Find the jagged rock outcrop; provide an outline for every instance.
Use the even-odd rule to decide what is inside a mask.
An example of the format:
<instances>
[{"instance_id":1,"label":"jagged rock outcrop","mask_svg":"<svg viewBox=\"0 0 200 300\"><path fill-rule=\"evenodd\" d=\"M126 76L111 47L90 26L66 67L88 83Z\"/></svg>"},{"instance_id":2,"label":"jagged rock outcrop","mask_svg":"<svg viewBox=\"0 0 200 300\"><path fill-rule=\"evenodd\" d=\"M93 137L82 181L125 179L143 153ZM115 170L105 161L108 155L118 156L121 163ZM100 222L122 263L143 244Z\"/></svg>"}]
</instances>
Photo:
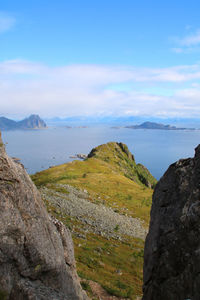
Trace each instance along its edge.
<instances>
[{"instance_id":1,"label":"jagged rock outcrop","mask_svg":"<svg viewBox=\"0 0 200 300\"><path fill-rule=\"evenodd\" d=\"M19 300L25 299L28 300L70 300L87 299L87 297L81 288L78 277L76 272L74 256L73 245L70 233L61 222L49 216L40 197L39 193L21 164L13 161L6 153L0 136L0 299Z\"/></svg>"},{"instance_id":2,"label":"jagged rock outcrop","mask_svg":"<svg viewBox=\"0 0 200 300\"><path fill-rule=\"evenodd\" d=\"M187 299L196 300L200 300L200 144L195 150L195 158L183 159L171 165L157 185L154 192L151 214L151 219L149 232L145 243L144 262L144 284L143 289L144 293L143 300L183 300Z\"/></svg>"},{"instance_id":3,"label":"jagged rock outcrop","mask_svg":"<svg viewBox=\"0 0 200 300\"><path fill-rule=\"evenodd\" d=\"M15 121L4 117L0 117L0 130L8 130L23 129L21 130L28 129L43 129L47 127L46 123L38 116L40 115L34 115L34 114L20 121Z\"/></svg>"},{"instance_id":4,"label":"jagged rock outcrop","mask_svg":"<svg viewBox=\"0 0 200 300\"><path fill-rule=\"evenodd\" d=\"M34 114L30 116L29 117L24 119L24 120L17 122L17 128L22 129L39 129L46 128L47 126L45 122L38 116L40 115L34 115Z\"/></svg>"}]
</instances>

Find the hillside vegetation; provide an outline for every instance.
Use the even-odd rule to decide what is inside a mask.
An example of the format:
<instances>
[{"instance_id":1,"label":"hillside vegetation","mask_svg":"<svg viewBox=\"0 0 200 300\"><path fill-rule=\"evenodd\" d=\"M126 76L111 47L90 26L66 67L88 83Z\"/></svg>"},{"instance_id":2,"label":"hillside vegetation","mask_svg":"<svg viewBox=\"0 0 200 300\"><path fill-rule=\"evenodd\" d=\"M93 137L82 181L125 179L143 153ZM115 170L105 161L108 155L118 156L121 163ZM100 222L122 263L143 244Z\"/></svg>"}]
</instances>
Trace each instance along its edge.
<instances>
[{"instance_id":1,"label":"hillside vegetation","mask_svg":"<svg viewBox=\"0 0 200 300\"><path fill-rule=\"evenodd\" d=\"M32 176L32 179L40 190L47 207L48 211L62 221L66 226L70 227L73 235L78 272L80 277L83 278L83 286L88 292L92 299L95 299L95 294L90 285L91 281L96 281L109 293L117 296L131 299L135 299L142 294L142 273L144 238L147 232L153 187L156 183L155 179L145 167L140 164L136 164L133 156L129 151L127 146L121 143L112 142L99 146L93 149L84 161L75 161L58 166L53 167Z\"/></svg>"}]
</instances>

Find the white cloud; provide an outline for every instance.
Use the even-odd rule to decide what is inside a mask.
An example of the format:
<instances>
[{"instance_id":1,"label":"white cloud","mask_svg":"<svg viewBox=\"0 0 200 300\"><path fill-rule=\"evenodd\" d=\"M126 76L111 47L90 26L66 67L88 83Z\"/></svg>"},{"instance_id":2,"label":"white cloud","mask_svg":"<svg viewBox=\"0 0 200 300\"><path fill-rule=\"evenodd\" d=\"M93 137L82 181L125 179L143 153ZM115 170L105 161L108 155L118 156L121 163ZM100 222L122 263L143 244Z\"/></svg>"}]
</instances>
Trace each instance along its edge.
<instances>
[{"instance_id":1,"label":"white cloud","mask_svg":"<svg viewBox=\"0 0 200 300\"><path fill-rule=\"evenodd\" d=\"M176 47L174 48L171 49L171 50L176 53L183 53L184 51L184 49Z\"/></svg>"},{"instance_id":2,"label":"white cloud","mask_svg":"<svg viewBox=\"0 0 200 300\"><path fill-rule=\"evenodd\" d=\"M1 12L0 13L0 33L4 33L4 32L8 31L15 25L16 21L14 17L8 15L8 14Z\"/></svg>"},{"instance_id":3,"label":"white cloud","mask_svg":"<svg viewBox=\"0 0 200 300\"><path fill-rule=\"evenodd\" d=\"M180 45L188 47L193 46L199 45L200 43L200 30L197 30L196 32L190 35L188 35L183 38L179 40Z\"/></svg>"},{"instance_id":4,"label":"white cloud","mask_svg":"<svg viewBox=\"0 0 200 300\"><path fill-rule=\"evenodd\" d=\"M15 115L25 116L34 113L38 113L44 117L58 116L89 115L108 114L121 115L129 114L136 115L167 116L186 116L190 117L195 116L200 113L200 89L198 85L198 80L200 80L200 65L197 64L193 65L177 66L169 68L136 68L129 66L72 65L60 67L51 67L40 64L27 61L17 60L0 62L0 115L10 116ZM155 89L164 86L163 91L170 87L173 96L167 96L163 93L160 94L144 92L145 88L152 86L154 91ZM111 88L118 85L122 88L119 89ZM129 87L127 91L126 87L127 83Z\"/></svg>"},{"instance_id":5,"label":"white cloud","mask_svg":"<svg viewBox=\"0 0 200 300\"><path fill-rule=\"evenodd\" d=\"M177 47L172 48L171 50L176 53L190 53L200 51L200 29L199 29L194 32L189 34L181 38L180 37L176 37L172 39L174 43L175 43ZM186 30L189 30L191 28L186 28Z\"/></svg>"}]
</instances>

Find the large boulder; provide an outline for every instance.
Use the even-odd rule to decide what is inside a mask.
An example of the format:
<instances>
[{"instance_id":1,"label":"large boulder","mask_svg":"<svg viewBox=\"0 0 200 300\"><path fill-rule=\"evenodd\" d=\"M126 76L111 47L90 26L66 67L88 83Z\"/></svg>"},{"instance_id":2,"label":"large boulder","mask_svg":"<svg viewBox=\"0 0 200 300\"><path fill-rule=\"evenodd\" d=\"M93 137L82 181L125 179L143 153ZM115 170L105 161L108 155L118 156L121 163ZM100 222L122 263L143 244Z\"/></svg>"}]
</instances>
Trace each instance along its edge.
<instances>
[{"instance_id":1,"label":"large boulder","mask_svg":"<svg viewBox=\"0 0 200 300\"><path fill-rule=\"evenodd\" d=\"M39 193L22 165L6 155L5 149L0 136L0 299L19 300L28 299L35 300L70 300L87 299L86 294L82 291L76 271L74 256L73 244L69 230L60 222L50 217L45 208Z\"/></svg>"},{"instance_id":2,"label":"large boulder","mask_svg":"<svg viewBox=\"0 0 200 300\"><path fill-rule=\"evenodd\" d=\"M181 160L171 165L157 185L154 192L151 214L150 229L145 243L144 260L144 273L143 300L200 300L200 144L195 150L195 157Z\"/></svg>"}]
</instances>

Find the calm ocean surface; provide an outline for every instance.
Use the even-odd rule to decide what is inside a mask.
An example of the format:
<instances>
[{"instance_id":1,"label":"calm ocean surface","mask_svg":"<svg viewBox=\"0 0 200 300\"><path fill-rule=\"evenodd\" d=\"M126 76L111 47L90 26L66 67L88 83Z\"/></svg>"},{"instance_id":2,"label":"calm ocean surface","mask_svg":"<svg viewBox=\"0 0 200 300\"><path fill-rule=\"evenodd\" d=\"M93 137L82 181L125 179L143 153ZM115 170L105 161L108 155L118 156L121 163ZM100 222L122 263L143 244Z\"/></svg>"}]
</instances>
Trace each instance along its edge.
<instances>
[{"instance_id":1,"label":"calm ocean surface","mask_svg":"<svg viewBox=\"0 0 200 300\"><path fill-rule=\"evenodd\" d=\"M200 130L192 131L176 131L154 130L135 130L123 128L117 129L106 127L76 128L66 129L68 128L50 128L43 130L17 131L4 131L2 134L4 143L6 143L7 152L10 156L19 157L30 175L31 174L49 167L49 166L56 165L71 161L69 156L78 153L88 154L92 148L104 143L111 141L123 142L128 145L130 151L134 154L136 162L144 164L157 179L161 177L170 164L181 158L193 157L194 153L194 149L200 142Z\"/></svg>"}]
</instances>

